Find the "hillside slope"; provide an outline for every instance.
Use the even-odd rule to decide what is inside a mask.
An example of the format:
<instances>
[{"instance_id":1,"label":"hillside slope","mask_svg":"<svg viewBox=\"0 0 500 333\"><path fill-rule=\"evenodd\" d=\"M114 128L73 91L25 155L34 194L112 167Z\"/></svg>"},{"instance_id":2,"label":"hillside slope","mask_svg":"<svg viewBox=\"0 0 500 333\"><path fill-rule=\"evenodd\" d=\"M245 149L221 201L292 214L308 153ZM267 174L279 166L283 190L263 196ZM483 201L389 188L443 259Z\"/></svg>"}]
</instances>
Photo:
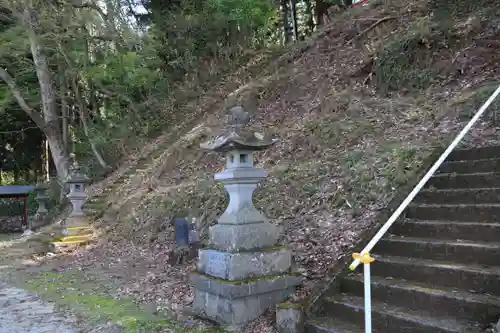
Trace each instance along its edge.
<instances>
[{"instance_id":1,"label":"hillside slope","mask_svg":"<svg viewBox=\"0 0 500 333\"><path fill-rule=\"evenodd\" d=\"M180 120L176 129L160 137L128 160L106 180L92 187L91 192L103 209L95 223L101 234L98 244L49 262L62 273L76 263L87 276L106 276L119 282L120 293L154 305L159 310L170 310L182 316L181 308L192 301L192 289L187 283L187 272L193 269L195 261L175 266L167 264L173 240L169 219L176 213L202 217L206 224L215 219L225 207L225 193L212 181L214 173L223 166L222 156L200 152L199 145L220 124L226 106L237 100L251 101L253 96L257 98L252 120L254 125L275 132L282 140L271 149L258 155L258 165L270 170L270 176L256 192L255 203L281 227L283 240L293 248L299 269L307 279L299 297L307 295L318 280L327 279L328 268L351 247L362 231L373 225L377 215L412 176L435 146L446 145L472 113L488 96L498 82L500 53L498 49L500 6L493 1L478 1L476 7L460 6L464 1L441 7L423 0L406 2L387 0L337 15L334 23L312 39L273 59L256 57L254 61L208 93L185 107L186 119ZM480 145L497 141L495 111L469 134L467 144ZM498 102L492 109L500 110Z\"/></svg>"}]
</instances>

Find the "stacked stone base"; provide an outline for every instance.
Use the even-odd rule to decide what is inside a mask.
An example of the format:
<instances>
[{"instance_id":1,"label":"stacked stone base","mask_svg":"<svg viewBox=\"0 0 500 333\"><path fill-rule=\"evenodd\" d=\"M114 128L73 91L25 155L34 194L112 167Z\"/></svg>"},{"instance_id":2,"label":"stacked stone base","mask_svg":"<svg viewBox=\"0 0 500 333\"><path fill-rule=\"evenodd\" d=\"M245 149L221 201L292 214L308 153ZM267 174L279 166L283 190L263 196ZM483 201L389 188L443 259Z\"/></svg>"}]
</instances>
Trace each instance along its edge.
<instances>
[{"instance_id":1,"label":"stacked stone base","mask_svg":"<svg viewBox=\"0 0 500 333\"><path fill-rule=\"evenodd\" d=\"M203 249L199 251L198 274L192 275L192 282L196 290L193 310L199 314L218 322L234 327L241 327L262 314L270 307L284 300L295 291L295 286L300 283L300 277L289 274L292 261L291 251L281 246L247 252L227 252L211 249Z\"/></svg>"},{"instance_id":2,"label":"stacked stone base","mask_svg":"<svg viewBox=\"0 0 500 333\"><path fill-rule=\"evenodd\" d=\"M202 274L194 273L191 276L191 282L196 289L193 307L193 311L201 315L209 318L217 322L235 327L241 327L261 315L272 306L282 301L292 294L295 290L296 285L300 283L300 277L286 274L277 276L262 276L249 279L246 281L228 281L215 278Z\"/></svg>"}]
</instances>

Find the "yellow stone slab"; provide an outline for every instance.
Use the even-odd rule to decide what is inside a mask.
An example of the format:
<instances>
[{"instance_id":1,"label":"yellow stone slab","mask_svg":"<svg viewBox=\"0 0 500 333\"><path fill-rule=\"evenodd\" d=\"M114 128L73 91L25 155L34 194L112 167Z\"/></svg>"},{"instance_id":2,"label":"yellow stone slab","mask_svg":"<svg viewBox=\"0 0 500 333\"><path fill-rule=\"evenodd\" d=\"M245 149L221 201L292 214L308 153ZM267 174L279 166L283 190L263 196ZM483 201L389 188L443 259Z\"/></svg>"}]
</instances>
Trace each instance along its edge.
<instances>
[{"instance_id":1,"label":"yellow stone slab","mask_svg":"<svg viewBox=\"0 0 500 333\"><path fill-rule=\"evenodd\" d=\"M86 241L91 239L92 238L92 234L88 234L90 235L86 235L68 236L64 237L59 240L59 242L76 241Z\"/></svg>"},{"instance_id":2,"label":"yellow stone slab","mask_svg":"<svg viewBox=\"0 0 500 333\"><path fill-rule=\"evenodd\" d=\"M91 240L75 240L71 241L57 241L49 243L55 246L75 245L82 245L89 242Z\"/></svg>"},{"instance_id":3,"label":"yellow stone slab","mask_svg":"<svg viewBox=\"0 0 500 333\"><path fill-rule=\"evenodd\" d=\"M92 227L88 226L71 226L73 227L68 227L66 228L67 234L67 236L78 236L82 235L93 234L93 231Z\"/></svg>"},{"instance_id":4,"label":"yellow stone slab","mask_svg":"<svg viewBox=\"0 0 500 333\"><path fill-rule=\"evenodd\" d=\"M69 226L65 228L68 230L92 230L92 227L89 225L81 225L79 226Z\"/></svg>"}]
</instances>

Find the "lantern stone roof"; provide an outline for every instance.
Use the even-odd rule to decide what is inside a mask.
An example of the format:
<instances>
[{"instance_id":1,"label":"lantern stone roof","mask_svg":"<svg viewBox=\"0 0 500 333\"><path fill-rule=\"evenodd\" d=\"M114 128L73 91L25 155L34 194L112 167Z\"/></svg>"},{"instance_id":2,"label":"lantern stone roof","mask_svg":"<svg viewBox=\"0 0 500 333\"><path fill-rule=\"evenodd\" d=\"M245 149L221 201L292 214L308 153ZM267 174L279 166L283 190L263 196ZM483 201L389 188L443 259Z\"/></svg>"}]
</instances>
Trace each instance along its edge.
<instances>
[{"instance_id":1,"label":"lantern stone roof","mask_svg":"<svg viewBox=\"0 0 500 333\"><path fill-rule=\"evenodd\" d=\"M86 184L91 182L90 178L89 178L84 174L80 172L79 164L76 161L71 168L72 169L67 181L68 184L74 184L81 183Z\"/></svg>"},{"instance_id":2,"label":"lantern stone roof","mask_svg":"<svg viewBox=\"0 0 500 333\"><path fill-rule=\"evenodd\" d=\"M272 138L260 133L254 132L246 127L250 119L248 112L244 110L242 106L237 106L230 109L226 130L221 134L199 145L201 149L206 150L220 152L226 152L232 150L249 150L253 151L264 150L278 141L276 138Z\"/></svg>"},{"instance_id":3,"label":"lantern stone roof","mask_svg":"<svg viewBox=\"0 0 500 333\"><path fill-rule=\"evenodd\" d=\"M91 182L90 178L89 178L85 175L80 173L77 173L73 174L68 178L67 183L89 183Z\"/></svg>"},{"instance_id":4,"label":"lantern stone roof","mask_svg":"<svg viewBox=\"0 0 500 333\"><path fill-rule=\"evenodd\" d=\"M35 189L35 191L44 191L48 189L49 189L49 184L45 182L37 182Z\"/></svg>"}]
</instances>

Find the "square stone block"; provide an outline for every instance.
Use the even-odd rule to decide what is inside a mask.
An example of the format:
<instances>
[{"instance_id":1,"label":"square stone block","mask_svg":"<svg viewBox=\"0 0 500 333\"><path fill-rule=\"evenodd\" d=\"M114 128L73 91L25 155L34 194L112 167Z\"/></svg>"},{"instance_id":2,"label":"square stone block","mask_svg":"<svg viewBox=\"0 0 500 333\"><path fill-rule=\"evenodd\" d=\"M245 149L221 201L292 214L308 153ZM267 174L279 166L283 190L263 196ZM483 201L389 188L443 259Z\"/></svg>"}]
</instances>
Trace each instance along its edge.
<instances>
[{"instance_id":1,"label":"square stone block","mask_svg":"<svg viewBox=\"0 0 500 333\"><path fill-rule=\"evenodd\" d=\"M198 272L227 280L245 280L250 277L254 277L287 273L289 272L292 262L292 255L290 250L284 248L266 252L245 252L231 253L208 249L199 250Z\"/></svg>"},{"instance_id":2,"label":"square stone block","mask_svg":"<svg viewBox=\"0 0 500 333\"><path fill-rule=\"evenodd\" d=\"M304 333L304 314L301 308L282 308L281 309L279 305L276 311L276 328L279 333Z\"/></svg>"},{"instance_id":3,"label":"square stone block","mask_svg":"<svg viewBox=\"0 0 500 333\"><path fill-rule=\"evenodd\" d=\"M198 274L191 275L191 281L195 288L195 298L193 304L193 310L198 313L218 322L233 326L242 326L261 315L270 307L284 300L295 291L295 287L300 283L301 278L297 276L283 275L278 277L266 278L244 283L234 283L227 281L221 281L213 278Z\"/></svg>"},{"instance_id":4,"label":"square stone block","mask_svg":"<svg viewBox=\"0 0 500 333\"><path fill-rule=\"evenodd\" d=\"M274 224L267 222L260 223L250 224L244 225L224 225L218 224L214 226L210 227L210 242L213 247L219 250L225 251L248 250L271 247L276 244L278 235L278 229Z\"/></svg>"}]
</instances>

